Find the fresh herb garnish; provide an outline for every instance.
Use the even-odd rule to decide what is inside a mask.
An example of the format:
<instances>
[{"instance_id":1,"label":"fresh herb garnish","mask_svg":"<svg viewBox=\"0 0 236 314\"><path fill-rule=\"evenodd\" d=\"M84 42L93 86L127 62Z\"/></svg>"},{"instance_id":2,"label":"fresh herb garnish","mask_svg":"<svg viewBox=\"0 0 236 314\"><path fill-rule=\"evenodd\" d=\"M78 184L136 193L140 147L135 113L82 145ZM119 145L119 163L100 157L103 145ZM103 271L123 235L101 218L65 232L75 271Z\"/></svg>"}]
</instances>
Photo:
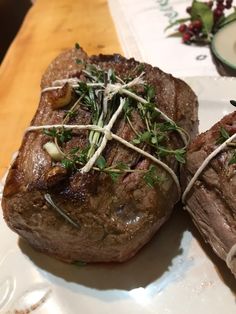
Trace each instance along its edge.
<instances>
[{"instance_id":1,"label":"fresh herb garnish","mask_svg":"<svg viewBox=\"0 0 236 314\"><path fill-rule=\"evenodd\" d=\"M121 172L118 172L110 171L109 174L113 182L116 182L120 176L121 174Z\"/></svg>"},{"instance_id":2,"label":"fresh herb garnish","mask_svg":"<svg viewBox=\"0 0 236 314\"><path fill-rule=\"evenodd\" d=\"M222 144L231 137L230 136L230 135L224 127L221 127L219 132L219 136L216 141L216 144ZM235 149L231 158L228 163L230 165L235 164L236 162L236 151ZM226 144L228 145L226 146L234 148L236 147L236 143L235 142L231 142Z\"/></svg>"},{"instance_id":3,"label":"fresh herb garnish","mask_svg":"<svg viewBox=\"0 0 236 314\"><path fill-rule=\"evenodd\" d=\"M52 137L56 137L57 135L58 130L54 127L51 129L47 129L43 130L43 132L44 134Z\"/></svg>"},{"instance_id":4,"label":"fresh herb garnish","mask_svg":"<svg viewBox=\"0 0 236 314\"><path fill-rule=\"evenodd\" d=\"M101 155L97 158L96 163L96 164L100 170L103 170L106 166L106 162L105 158Z\"/></svg>"},{"instance_id":5,"label":"fresh herb garnish","mask_svg":"<svg viewBox=\"0 0 236 314\"><path fill-rule=\"evenodd\" d=\"M147 185L152 188L157 184L163 181L163 179L160 175L159 177L157 169L154 165L151 165L148 170L145 174L144 177L143 177Z\"/></svg>"},{"instance_id":6,"label":"fresh herb garnish","mask_svg":"<svg viewBox=\"0 0 236 314\"><path fill-rule=\"evenodd\" d=\"M230 160L229 161L228 165L229 163L229 165L236 164L236 150L235 150Z\"/></svg>"},{"instance_id":7,"label":"fresh herb garnish","mask_svg":"<svg viewBox=\"0 0 236 314\"><path fill-rule=\"evenodd\" d=\"M154 99L156 92L155 93L155 88L153 86L149 85L145 85L145 90L147 97L147 101L150 102Z\"/></svg>"},{"instance_id":8,"label":"fresh herb garnish","mask_svg":"<svg viewBox=\"0 0 236 314\"><path fill-rule=\"evenodd\" d=\"M174 151L174 155L176 159L179 163L183 163L182 164L186 162L185 158L186 152L186 150L184 149L177 149Z\"/></svg>"},{"instance_id":9,"label":"fresh herb garnish","mask_svg":"<svg viewBox=\"0 0 236 314\"><path fill-rule=\"evenodd\" d=\"M90 129L88 132L88 143L85 148L73 147L68 151L64 151L66 146L63 144L71 140L73 136L72 129L64 128L63 124L68 124L72 119L78 116L79 108L90 112L92 125L102 128L108 125L115 112L120 108L126 121L134 133L134 140L130 143L146 148L147 146L156 158L164 158L169 157L174 158L180 163L184 163L185 148L174 149L167 145L167 140L171 132L180 131L175 123L161 119L160 114L156 109L156 105L154 104L156 91L154 87L137 78L135 79L125 80L118 77L113 69L103 70L97 66L92 64L84 64L85 68L82 72L86 78L86 83L79 80L77 85L74 89L77 99L70 109L66 111L63 120L62 127L58 128L53 127L44 131L45 134L53 138L58 149L64 157L61 161L62 166L71 171L75 171L85 166L99 148L104 138L104 134L96 129ZM130 166L123 162L119 162L115 165L107 165L105 155L100 154L90 169L110 175L111 179L115 182L123 174L136 172L141 173L144 179L149 186L155 186L161 179L158 174L158 168L152 166L147 170L131 169ZM144 123L143 130L136 130L133 118L136 116L132 113L139 114ZM143 86L142 91L143 99L135 94L135 88L130 87L133 80ZM120 93L116 91L109 90L110 86L119 88L122 84L128 87ZM139 75L142 77L143 73Z\"/></svg>"},{"instance_id":10,"label":"fresh herb garnish","mask_svg":"<svg viewBox=\"0 0 236 314\"><path fill-rule=\"evenodd\" d=\"M58 131L57 138L61 143L69 142L68 141L72 139L72 130L67 130L63 128L59 133Z\"/></svg>"},{"instance_id":11,"label":"fresh herb garnish","mask_svg":"<svg viewBox=\"0 0 236 314\"><path fill-rule=\"evenodd\" d=\"M219 136L216 141L216 144L221 144L225 142L230 136L226 129L223 127L220 128Z\"/></svg>"},{"instance_id":12,"label":"fresh herb garnish","mask_svg":"<svg viewBox=\"0 0 236 314\"><path fill-rule=\"evenodd\" d=\"M64 129L63 127L60 129L56 129L54 126L52 129L48 129L44 130L44 134L45 134L52 137L57 139L61 144L64 143L65 143L72 139L72 130L68 129Z\"/></svg>"},{"instance_id":13,"label":"fresh herb garnish","mask_svg":"<svg viewBox=\"0 0 236 314\"><path fill-rule=\"evenodd\" d=\"M66 158L62 160L61 163L64 168L72 170L75 169L75 163L74 161L67 158Z\"/></svg>"}]
</instances>

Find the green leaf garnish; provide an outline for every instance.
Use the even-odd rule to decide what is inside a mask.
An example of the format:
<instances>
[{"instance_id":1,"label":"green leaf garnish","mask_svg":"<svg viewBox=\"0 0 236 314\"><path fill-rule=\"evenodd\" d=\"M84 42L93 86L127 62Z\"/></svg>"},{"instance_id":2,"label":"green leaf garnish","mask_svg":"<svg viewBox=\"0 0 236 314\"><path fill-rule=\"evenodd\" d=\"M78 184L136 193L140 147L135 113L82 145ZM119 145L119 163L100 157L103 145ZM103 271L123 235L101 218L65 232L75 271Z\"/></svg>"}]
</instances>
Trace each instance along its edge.
<instances>
[{"instance_id":1,"label":"green leaf garnish","mask_svg":"<svg viewBox=\"0 0 236 314\"><path fill-rule=\"evenodd\" d=\"M43 130L43 132L44 134L52 137L56 137L57 133L57 129L54 127L51 129L47 129Z\"/></svg>"},{"instance_id":2,"label":"green leaf garnish","mask_svg":"<svg viewBox=\"0 0 236 314\"><path fill-rule=\"evenodd\" d=\"M228 164L230 164L228 165L236 164L236 150L235 150L232 157L229 162Z\"/></svg>"},{"instance_id":3,"label":"green leaf garnish","mask_svg":"<svg viewBox=\"0 0 236 314\"><path fill-rule=\"evenodd\" d=\"M216 144L221 144L225 142L230 136L229 134L224 127L221 127L220 129L219 136L216 141Z\"/></svg>"},{"instance_id":4,"label":"green leaf garnish","mask_svg":"<svg viewBox=\"0 0 236 314\"><path fill-rule=\"evenodd\" d=\"M68 141L72 139L72 130L68 129L64 129L64 127L62 130L58 132L56 136L58 140L62 143L68 142Z\"/></svg>"},{"instance_id":5,"label":"green leaf garnish","mask_svg":"<svg viewBox=\"0 0 236 314\"><path fill-rule=\"evenodd\" d=\"M147 96L147 100L148 102L152 101L155 96L156 92L155 93L155 89L154 87L150 85L146 85L145 88L145 89Z\"/></svg>"},{"instance_id":6,"label":"green leaf garnish","mask_svg":"<svg viewBox=\"0 0 236 314\"><path fill-rule=\"evenodd\" d=\"M119 162L116 164L116 168L122 171L130 169L128 165L123 162Z\"/></svg>"},{"instance_id":7,"label":"green leaf garnish","mask_svg":"<svg viewBox=\"0 0 236 314\"><path fill-rule=\"evenodd\" d=\"M132 105L129 99L127 98L125 101L125 103L123 107L123 110L125 114L125 118L128 119L126 118L130 118L131 114L131 113L133 109L131 105Z\"/></svg>"},{"instance_id":8,"label":"green leaf garnish","mask_svg":"<svg viewBox=\"0 0 236 314\"><path fill-rule=\"evenodd\" d=\"M97 158L96 163L96 164L100 170L103 170L106 166L106 162L105 158L101 155Z\"/></svg>"},{"instance_id":9,"label":"green leaf garnish","mask_svg":"<svg viewBox=\"0 0 236 314\"><path fill-rule=\"evenodd\" d=\"M186 150L184 149L176 149L174 153L175 157L178 162L183 164L184 163L186 162L185 158Z\"/></svg>"},{"instance_id":10,"label":"green leaf garnish","mask_svg":"<svg viewBox=\"0 0 236 314\"><path fill-rule=\"evenodd\" d=\"M144 180L148 186L152 188L157 184L161 182L163 180L162 177L161 178L159 174L158 176L157 168L153 165L151 165L146 173L143 178L144 178Z\"/></svg>"},{"instance_id":11,"label":"green leaf garnish","mask_svg":"<svg viewBox=\"0 0 236 314\"><path fill-rule=\"evenodd\" d=\"M78 147L74 147L70 150L70 154L77 154L75 153L79 152L80 148Z\"/></svg>"},{"instance_id":12,"label":"green leaf garnish","mask_svg":"<svg viewBox=\"0 0 236 314\"><path fill-rule=\"evenodd\" d=\"M75 167L75 163L73 161L66 158L62 160L61 163L64 168L69 169L74 169Z\"/></svg>"},{"instance_id":13,"label":"green leaf garnish","mask_svg":"<svg viewBox=\"0 0 236 314\"><path fill-rule=\"evenodd\" d=\"M138 145L139 143L140 145L141 141L139 137L134 139L133 138L133 142L132 140L133 144L134 144Z\"/></svg>"},{"instance_id":14,"label":"green leaf garnish","mask_svg":"<svg viewBox=\"0 0 236 314\"><path fill-rule=\"evenodd\" d=\"M60 141L60 143L64 143L67 142L72 139L72 130L70 129L64 129L63 127L60 129L53 128L51 129L45 129L43 133L54 138L57 138L58 141Z\"/></svg>"},{"instance_id":15,"label":"green leaf garnish","mask_svg":"<svg viewBox=\"0 0 236 314\"><path fill-rule=\"evenodd\" d=\"M111 172L108 172L113 182L116 182L120 176L121 174L122 173L115 172L109 171Z\"/></svg>"},{"instance_id":16,"label":"green leaf garnish","mask_svg":"<svg viewBox=\"0 0 236 314\"><path fill-rule=\"evenodd\" d=\"M74 89L77 99L73 105L65 112L61 128L50 128L44 131L45 134L53 138L55 143L66 157L61 160L61 165L65 168L74 171L82 168L94 154L103 141L104 134L92 128L86 131L88 134L88 143L85 148L74 147L70 148L72 142L68 145L63 145L75 137L83 139L87 136L82 130L75 131L63 126L74 122L69 120L78 115L79 109L83 110L85 115L91 116L91 122L87 122L99 127L103 127L107 125L120 104L120 98L126 99L123 108L123 115L133 132L133 144L142 144L143 150L147 149L155 155L163 158L171 154L178 162L183 163L185 151L180 149L173 150L167 146L168 132L178 131L178 128L175 123L163 121L155 107L159 105L154 102L156 93L155 88L140 81L142 99L140 102L135 93L136 88L127 87L128 94L123 93L109 94L106 100L104 91L108 84L128 84L124 77L120 78L116 75L113 69L103 70L95 65L87 64L85 69L81 70L86 78L86 82L79 81L77 86ZM105 174L109 175L114 182L122 175L136 172L144 175L144 179L150 187L158 183L161 179L155 166L150 166L148 170L132 168L123 161L118 162L116 165L107 165L106 159L100 154L92 168L95 171L101 171ZM139 114L139 119L143 121L143 125L137 124L137 131L135 125L133 125L135 117L132 112ZM146 67L143 63L141 67ZM134 71L138 71L135 67ZM131 76L130 80L134 80Z\"/></svg>"}]
</instances>

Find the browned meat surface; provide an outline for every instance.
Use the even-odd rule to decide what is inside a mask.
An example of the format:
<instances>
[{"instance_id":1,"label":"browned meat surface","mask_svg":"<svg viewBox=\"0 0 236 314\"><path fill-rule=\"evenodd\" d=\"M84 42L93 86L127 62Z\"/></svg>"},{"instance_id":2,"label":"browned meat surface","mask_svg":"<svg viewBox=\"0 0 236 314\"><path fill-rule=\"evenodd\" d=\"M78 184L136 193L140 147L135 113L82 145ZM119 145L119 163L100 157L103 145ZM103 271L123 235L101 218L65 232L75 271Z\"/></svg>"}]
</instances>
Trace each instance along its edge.
<instances>
[{"instance_id":1,"label":"browned meat surface","mask_svg":"<svg viewBox=\"0 0 236 314\"><path fill-rule=\"evenodd\" d=\"M227 255L236 243L236 164L228 164L234 152L233 148L228 147L216 156L208 165L197 180L188 194L186 198L186 208L191 215L195 224L204 238L211 246L217 255L226 261ZM225 117L208 131L198 136L190 146L187 155L187 163L183 170L182 180L185 186L190 180L206 158L219 144L216 143L220 135L220 130L222 126L232 136L236 131L236 112ZM230 253L231 257L228 261L229 266L236 275L236 247Z\"/></svg>"},{"instance_id":2,"label":"browned meat surface","mask_svg":"<svg viewBox=\"0 0 236 314\"><path fill-rule=\"evenodd\" d=\"M48 140L48 136L40 132L28 132L24 137L18 156L8 175L4 191L2 206L5 219L10 228L24 238L35 248L45 253L67 262L81 261L90 262L97 262L124 261L132 257L154 234L168 218L178 198L176 186L173 181L162 168L158 167L159 175L165 175L167 180L151 189L144 181L141 173L133 173L121 175L115 183L108 174L91 171L85 174L78 172L68 172L58 163L53 165L51 158L42 147ZM197 109L197 99L193 92L184 82L148 65L143 63L144 78L147 83L154 86L156 95L155 99L156 105L179 125L189 132L192 136L196 135L198 126ZM140 64L133 59L127 60L119 55L103 56L94 56L89 59L81 49L73 49L62 54L54 60L48 68L42 79L41 88L51 86L54 80L72 77L84 78L81 72L84 65L75 63L77 58L99 65L103 69L113 68L122 79L135 77L140 73L138 68ZM108 142L104 154L109 166L123 161L133 169L148 169L151 160L142 157L134 151L112 140ZM65 113L64 108L53 110L50 104L52 100L51 91L42 93L38 109L31 125L61 124ZM119 118L115 124L112 131L128 141L133 140L136 136L125 119ZM72 138L63 149L68 150L75 145L82 148L88 143L88 131L81 131L75 130ZM80 107L76 116L69 124L86 124L91 123L91 117L89 112ZM46 192L50 194L58 207L63 209L76 225L71 224L60 215L45 199ZM145 124L135 110L132 115L137 131L143 130ZM182 141L178 135L173 132L168 140L172 147L183 146ZM178 164L174 158L165 158L165 162L178 174Z\"/></svg>"}]
</instances>

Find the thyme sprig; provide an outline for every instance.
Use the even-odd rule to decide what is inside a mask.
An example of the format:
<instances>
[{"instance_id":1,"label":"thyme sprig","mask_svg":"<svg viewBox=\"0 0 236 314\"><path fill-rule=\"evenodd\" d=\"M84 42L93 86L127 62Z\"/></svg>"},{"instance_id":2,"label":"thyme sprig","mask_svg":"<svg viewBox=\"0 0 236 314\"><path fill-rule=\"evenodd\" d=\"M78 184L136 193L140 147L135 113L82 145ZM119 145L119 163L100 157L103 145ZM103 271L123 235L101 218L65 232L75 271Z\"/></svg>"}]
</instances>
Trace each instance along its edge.
<instances>
[{"instance_id":1,"label":"thyme sprig","mask_svg":"<svg viewBox=\"0 0 236 314\"><path fill-rule=\"evenodd\" d=\"M92 64L87 64L82 72L86 77L86 83L78 79L73 79L72 86L78 99L65 113L61 128L51 128L44 131L45 134L52 137L60 152L64 157L61 162L62 166L73 171L79 170L83 172L91 169L109 174L114 181L121 175L127 173L137 173L142 174L145 181L149 186L153 186L160 182L163 178L160 177L156 166L152 165L147 170L131 169L129 165L120 164L109 166L103 154L104 149L108 140L115 137L114 133L112 138L110 131L118 116L122 114L134 133L135 138L129 146L132 147L137 146L150 147L157 159L164 159L168 156L173 156L180 163L185 162L185 149L188 142L188 135L186 131L177 126L173 121L156 107L155 103L155 88L145 83L143 79L144 72L134 79L125 81L117 75L113 69L103 70ZM89 133L87 146L83 149L75 147L68 152L64 152L63 145L73 137L73 131L70 129L64 129L63 125L69 124L71 119L76 117L80 108L91 112L91 121L93 126L97 126L97 128L89 128ZM181 136L184 142L184 146L176 149L168 146L168 139L172 132L178 132ZM145 128L143 131L137 130L132 119L132 112L137 111L144 123ZM133 87L143 86L143 98L136 94ZM49 92L52 88L44 89ZM140 149L135 149L140 152Z\"/></svg>"},{"instance_id":2,"label":"thyme sprig","mask_svg":"<svg viewBox=\"0 0 236 314\"><path fill-rule=\"evenodd\" d=\"M230 135L227 130L223 127L221 127L219 133L219 135L216 141L216 144L221 144L223 143L230 138ZM230 159L228 163L228 165L236 164L236 149L234 149L234 151L231 158ZM227 142L227 147L235 148L236 147L236 142L229 142L228 144Z\"/></svg>"}]
</instances>

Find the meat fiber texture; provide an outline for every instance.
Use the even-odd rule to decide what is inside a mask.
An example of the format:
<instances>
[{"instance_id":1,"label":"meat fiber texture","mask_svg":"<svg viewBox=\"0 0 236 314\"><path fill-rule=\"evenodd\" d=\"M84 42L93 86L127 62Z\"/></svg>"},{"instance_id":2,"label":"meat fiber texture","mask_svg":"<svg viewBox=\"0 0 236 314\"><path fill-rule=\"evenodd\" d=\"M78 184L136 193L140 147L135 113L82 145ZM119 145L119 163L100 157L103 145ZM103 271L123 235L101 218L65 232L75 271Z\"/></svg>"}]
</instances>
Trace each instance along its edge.
<instances>
[{"instance_id":1,"label":"meat fiber texture","mask_svg":"<svg viewBox=\"0 0 236 314\"><path fill-rule=\"evenodd\" d=\"M198 178L186 197L186 208L191 215L195 224L204 238L211 246L215 253L221 258L226 261L229 268L236 276L236 164L228 164L234 152L233 148L228 147L220 152L208 165ZM236 111L225 117L206 132L198 136L191 144L187 153L187 158L186 165L183 169L182 178L181 177L184 187L190 180L209 154L218 146L217 141L220 135L220 129L223 127L232 136L236 131Z\"/></svg>"},{"instance_id":2,"label":"meat fiber texture","mask_svg":"<svg viewBox=\"0 0 236 314\"><path fill-rule=\"evenodd\" d=\"M27 132L23 139L18 155L8 174L4 191L2 206L5 220L9 227L32 245L36 249L63 261L70 263L75 261L94 262L122 262L132 257L156 232L169 217L174 206L179 199L176 186L170 175L163 183L151 188L144 182L143 175L136 173L121 175L115 183L108 174L91 171L82 175L79 171L65 174L63 171L49 180L50 174L55 170L51 158L42 147L50 138L42 132ZM147 64L143 64L144 80L155 88L155 101L157 106L180 126L184 128L191 136L195 136L198 128L198 119L197 115L198 105L196 96L186 83ZM51 86L54 80L76 77L80 77L85 63L77 64L76 58L98 65L102 69L112 68L121 78L128 77L136 77L139 63L133 59L128 60L118 54L93 56L89 58L82 49L71 49L61 54L51 63L43 76L41 84L41 89ZM144 158L134 151L111 139L107 144L104 155L109 165L123 162L135 169L148 169L151 163L148 158ZM50 92L41 93L40 103L31 125L61 124L65 113L64 109L53 110L50 104ZM119 118L111 131L128 141L132 141L136 136L124 118ZM76 131L72 139L67 144L69 148L75 146L83 148L88 142L88 131ZM58 207L63 209L72 220L77 223L77 227L65 220L45 199L45 193L49 193ZM91 114L81 108L71 124L86 124L91 123ZM135 126L138 131L144 127L143 121L135 111L132 117L135 121ZM178 174L179 170L179 165L174 158L167 158L165 162ZM173 134L169 140L170 144L184 146L178 134ZM166 174L165 170L158 166L159 175Z\"/></svg>"}]
</instances>

